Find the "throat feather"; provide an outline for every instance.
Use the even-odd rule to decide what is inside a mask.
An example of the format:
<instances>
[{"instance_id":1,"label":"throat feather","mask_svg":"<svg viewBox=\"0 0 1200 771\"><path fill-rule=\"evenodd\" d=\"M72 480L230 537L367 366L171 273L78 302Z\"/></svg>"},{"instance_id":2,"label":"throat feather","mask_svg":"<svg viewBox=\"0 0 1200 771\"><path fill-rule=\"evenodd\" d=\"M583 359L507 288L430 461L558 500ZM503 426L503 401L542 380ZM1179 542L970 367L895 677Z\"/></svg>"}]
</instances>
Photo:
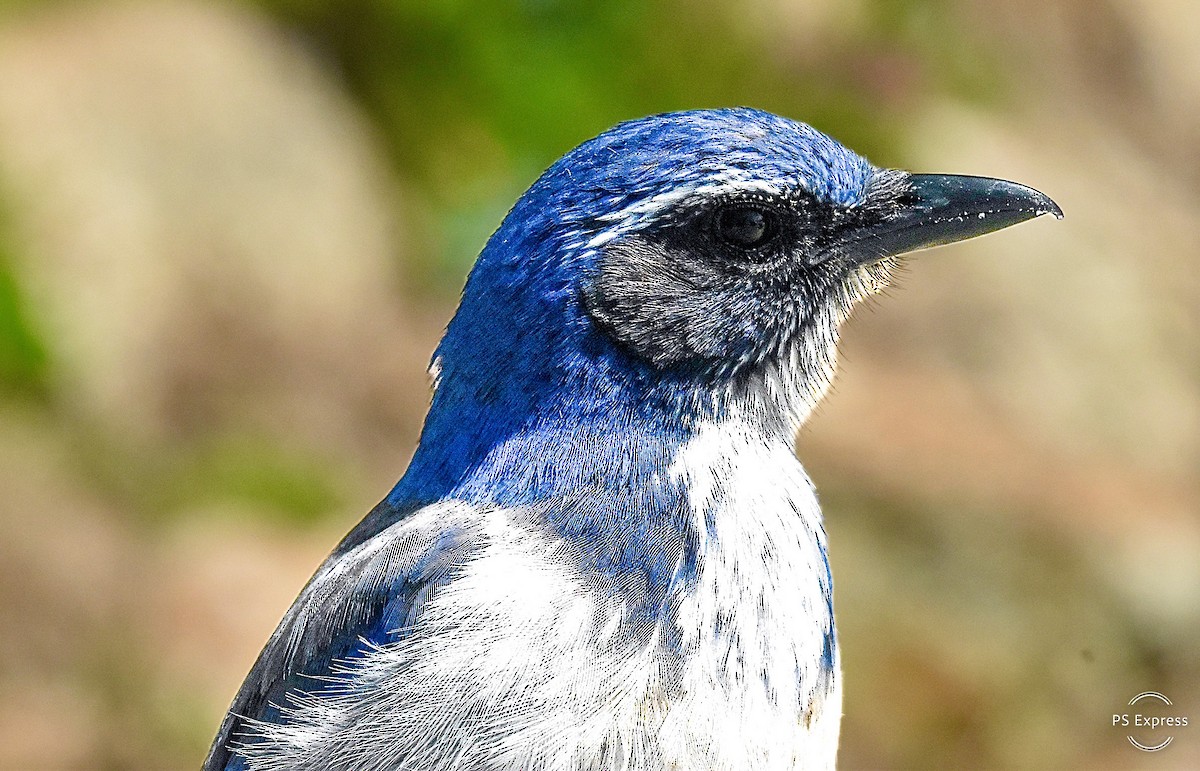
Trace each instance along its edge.
<instances>
[{"instance_id":1,"label":"throat feather","mask_svg":"<svg viewBox=\"0 0 1200 771\"><path fill-rule=\"evenodd\" d=\"M679 450L673 469L686 488L696 531L701 534L695 585L681 602L678 620L685 650L690 652L690 676L700 678L742 700L747 710L785 710L803 714L829 689L836 658L826 540L817 499L811 484L786 440L768 438L743 421L733 421L707 426Z\"/></svg>"}]
</instances>

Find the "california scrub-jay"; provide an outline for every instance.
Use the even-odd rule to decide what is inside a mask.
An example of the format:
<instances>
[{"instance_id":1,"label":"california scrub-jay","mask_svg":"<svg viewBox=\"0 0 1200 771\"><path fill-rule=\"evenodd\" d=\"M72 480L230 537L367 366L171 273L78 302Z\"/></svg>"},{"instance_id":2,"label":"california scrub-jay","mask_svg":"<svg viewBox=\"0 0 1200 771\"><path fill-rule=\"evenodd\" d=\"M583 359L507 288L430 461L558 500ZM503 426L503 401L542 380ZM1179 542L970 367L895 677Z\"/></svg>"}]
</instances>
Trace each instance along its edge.
<instances>
[{"instance_id":1,"label":"california scrub-jay","mask_svg":"<svg viewBox=\"0 0 1200 771\"><path fill-rule=\"evenodd\" d=\"M662 114L624 123L565 154L519 199L481 253L433 360L434 396L415 455L401 481L334 550L287 612L243 684L212 746L205 769L510 769L514 771L766 770L832 767L842 707L825 529L813 486L793 453L796 431L831 383L839 326L856 302L886 286L901 253L984 234L1060 208L1034 189L995 179L882 170L807 125L748 108Z\"/></svg>"}]
</instances>

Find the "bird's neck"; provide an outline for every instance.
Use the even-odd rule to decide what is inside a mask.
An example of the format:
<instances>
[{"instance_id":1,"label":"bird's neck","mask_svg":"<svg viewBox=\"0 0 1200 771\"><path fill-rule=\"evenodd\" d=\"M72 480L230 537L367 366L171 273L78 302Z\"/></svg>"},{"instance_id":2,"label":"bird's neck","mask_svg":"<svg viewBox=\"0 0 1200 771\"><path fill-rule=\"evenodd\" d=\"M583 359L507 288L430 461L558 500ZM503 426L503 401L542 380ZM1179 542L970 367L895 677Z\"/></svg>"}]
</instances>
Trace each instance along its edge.
<instances>
[{"instance_id":1,"label":"bird's neck","mask_svg":"<svg viewBox=\"0 0 1200 771\"><path fill-rule=\"evenodd\" d=\"M636 489L645 477L664 474L678 448L686 441L690 432L678 419L659 414L630 399L595 391L578 398L543 393L535 404L527 405L439 391L428 416L419 446L407 473L392 493L392 500L421 503L451 496L482 504L525 506L576 494L583 490L610 486L612 493Z\"/></svg>"},{"instance_id":2,"label":"bird's neck","mask_svg":"<svg viewBox=\"0 0 1200 771\"><path fill-rule=\"evenodd\" d=\"M790 454L794 439L793 424L774 415L763 416L760 410L714 408L713 401L648 391L624 378L601 377L577 378L555 388L526 374L525 382L507 386L505 391L465 387L458 383L443 383L436 393L418 447L407 473L388 498L392 503L414 505L452 497L476 503L511 506L529 505L590 491L620 498L642 489L675 485L670 472L682 448L702 433L710 437L715 429L757 446L769 446ZM727 462L714 456L712 464Z\"/></svg>"},{"instance_id":3,"label":"bird's neck","mask_svg":"<svg viewBox=\"0 0 1200 771\"><path fill-rule=\"evenodd\" d=\"M553 532L567 544L576 566L618 595L628 628L659 629L659 644L688 655L715 656L725 650L769 669L771 693L790 693L794 703L806 704L826 689L834 664L831 588L820 511L809 480L793 454L792 435L744 411L692 421L630 401L599 402L576 396L568 404L555 404L513 425L512 416L434 413L426 427L426 437L407 475L392 493L399 503L451 498L524 511L540 530ZM776 653L758 631L762 623L775 626L789 647ZM482 447L465 440L500 428L504 431ZM722 669L719 675L737 680L749 673Z\"/></svg>"}]
</instances>

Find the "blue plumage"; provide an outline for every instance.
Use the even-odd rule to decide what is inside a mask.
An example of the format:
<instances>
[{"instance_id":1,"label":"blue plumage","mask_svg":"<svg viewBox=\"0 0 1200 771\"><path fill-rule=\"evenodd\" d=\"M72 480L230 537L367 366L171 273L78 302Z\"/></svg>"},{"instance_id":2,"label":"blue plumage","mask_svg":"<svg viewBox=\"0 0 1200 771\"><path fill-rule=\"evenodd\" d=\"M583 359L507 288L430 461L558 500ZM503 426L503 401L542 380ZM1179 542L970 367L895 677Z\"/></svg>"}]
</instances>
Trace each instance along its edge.
<instances>
[{"instance_id":1,"label":"blue plumage","mask_svg":"<svg viewBox=\"0 0 1200 771\"><path fill-rule=\"evenodd\" d=\"M398 485L338 546L285 616L239 693L214 744L205 768L504 769L785 769L827 766L834 761L840 703L830 577L823 527L811 486L791 451L794 431L830 382L837 327L855 301L884 285L899 252L978 234L1055 208L1043 195L1010 183L882 171L808 126L752 109L728 109L659 115L620 125L564 155L523 195L485 247L467 281L461 304L435 354L436 390L416 454Z\"/></svg>"}]
</instances>

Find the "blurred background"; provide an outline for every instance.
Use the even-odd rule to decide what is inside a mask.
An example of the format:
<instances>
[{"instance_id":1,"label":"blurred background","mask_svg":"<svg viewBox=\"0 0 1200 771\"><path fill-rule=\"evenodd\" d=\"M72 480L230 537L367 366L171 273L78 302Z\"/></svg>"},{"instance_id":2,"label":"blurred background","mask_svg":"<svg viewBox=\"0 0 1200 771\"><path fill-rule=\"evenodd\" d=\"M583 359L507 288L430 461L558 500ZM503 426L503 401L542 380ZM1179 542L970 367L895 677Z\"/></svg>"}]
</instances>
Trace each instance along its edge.
<instances>
[{"instance_id":1,"label":"blurred background","mask_svg":"<svg viewBox=\"0 0 1200 771\"><path fill-rule=\"evenodd\" d=\"M1047 191L1068 214L916 257L898 286L847 325L836 389L801 436L799 450L827 508L847 688L841 757L843 767L1200 768L1200 46L1200 4L1179 0L814 0L511 1L483 4L444 0L278 0L87 3L8 0L0 13L0 768L194 769L259 647L320 560L404 470L428 402L427 362L473 258L514 199L562 152L620 120L669 109L748 104L810 122L883 165L1008 177ZM1165 692L1191 721L1160 754L1138 753L1110 718L1143 690Z\"/></svg>"}]
</instances>

